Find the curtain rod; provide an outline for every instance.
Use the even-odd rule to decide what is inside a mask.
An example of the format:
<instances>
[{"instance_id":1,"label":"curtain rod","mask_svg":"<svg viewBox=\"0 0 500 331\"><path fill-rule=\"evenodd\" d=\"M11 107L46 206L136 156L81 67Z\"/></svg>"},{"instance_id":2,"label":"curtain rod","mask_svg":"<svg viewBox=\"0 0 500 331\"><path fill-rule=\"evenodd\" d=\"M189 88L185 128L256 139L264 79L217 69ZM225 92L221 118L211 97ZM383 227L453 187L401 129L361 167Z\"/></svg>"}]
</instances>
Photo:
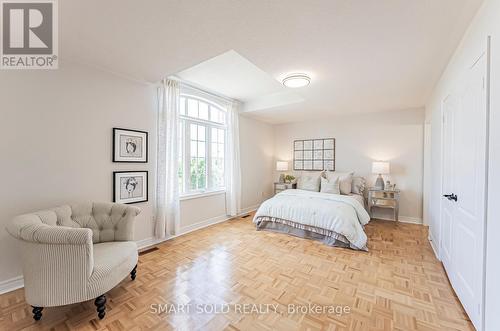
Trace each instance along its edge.
<instances>
[{"instance_id":1,"label":"curtain rod","mask_svg":"<svg viewBox=\"0 0 500 331\"><path fill-rule=\"evenodd\" d=\"M196 91L207 95L213 97L223 100L223 101L232 103L233 102L241 103L239 100L230 98L214 92L205 90L201 87L199 87L190 83L188 83L179 78L175 76L169 77L169 79L171 79L175 80L179 82L181 86L192 89Z\"/></svg>"}]
</instances>

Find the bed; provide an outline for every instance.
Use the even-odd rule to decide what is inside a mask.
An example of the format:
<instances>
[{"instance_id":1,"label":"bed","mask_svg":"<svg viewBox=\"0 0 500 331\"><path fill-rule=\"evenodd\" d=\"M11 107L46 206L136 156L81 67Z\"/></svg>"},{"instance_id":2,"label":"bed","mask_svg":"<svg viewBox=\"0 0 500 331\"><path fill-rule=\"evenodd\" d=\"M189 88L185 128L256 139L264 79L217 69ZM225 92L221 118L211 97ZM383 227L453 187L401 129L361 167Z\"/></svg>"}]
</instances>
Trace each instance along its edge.
<instances>
[{"instance_id":1,"label":"bed","mask_svg":"<svg viewBox=\"0 0 500 331\"><path fill-rule=\"evenodd\" d=\"M298 189L293 189L280 192L272 198L265 201L258 209L253 220L258 230L267 230L319 241L330 246L342 247L366 251L367 237L364 231L364 226L370 221L370 217L365 208L363 196L356 194L347 195L324 193Z\"/></svg>"}]
</instances>

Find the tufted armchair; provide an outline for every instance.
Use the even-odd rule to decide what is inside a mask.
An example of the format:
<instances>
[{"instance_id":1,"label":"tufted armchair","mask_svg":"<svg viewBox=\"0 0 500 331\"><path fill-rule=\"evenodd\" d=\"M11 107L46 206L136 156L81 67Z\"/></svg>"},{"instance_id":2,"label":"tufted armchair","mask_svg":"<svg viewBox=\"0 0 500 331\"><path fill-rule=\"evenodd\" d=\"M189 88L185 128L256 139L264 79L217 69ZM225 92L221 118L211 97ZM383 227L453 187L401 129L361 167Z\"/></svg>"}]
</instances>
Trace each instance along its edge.
<instances>
[{"instance_id":1,"label":"tufted armchair","mask_svg":"<svg viewBox=\"0 0 500 331\"><path fill-rule=\"evenodd\" d=\"M51 209L18 216L7 226L7 231L21 242L21 250L26 301L33 306L34 320L40 320L43 307L60 306L95 299L98 315L101 319L105 316L106 292L113 288L130 273L132 280L135 280L138 256L136 243L133 241L134 219L140 212L139 208L123 204L109 203L87 203L71 206L67 205Z\"/></svg>"}]
</instances>

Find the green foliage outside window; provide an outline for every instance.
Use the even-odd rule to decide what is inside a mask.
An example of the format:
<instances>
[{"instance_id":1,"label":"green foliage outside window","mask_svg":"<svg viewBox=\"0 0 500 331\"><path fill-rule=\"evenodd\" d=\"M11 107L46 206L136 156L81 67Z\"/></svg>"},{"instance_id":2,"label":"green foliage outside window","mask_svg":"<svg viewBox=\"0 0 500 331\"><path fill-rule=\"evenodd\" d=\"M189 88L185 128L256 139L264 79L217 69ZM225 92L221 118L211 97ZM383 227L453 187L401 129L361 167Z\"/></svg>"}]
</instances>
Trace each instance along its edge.
<instances>
[{"instance_id":1,"label":"green foliage outside window","mask_svg":"<svg viewBox=\"0 0 500 331\"><path fill-rule=\"evenodd\" d=\"M190 166L191 178L191 189L194 189L193 190L206 188L206 163L204 158L193 158L192 157Z\"/></svg>"}]
</instances>

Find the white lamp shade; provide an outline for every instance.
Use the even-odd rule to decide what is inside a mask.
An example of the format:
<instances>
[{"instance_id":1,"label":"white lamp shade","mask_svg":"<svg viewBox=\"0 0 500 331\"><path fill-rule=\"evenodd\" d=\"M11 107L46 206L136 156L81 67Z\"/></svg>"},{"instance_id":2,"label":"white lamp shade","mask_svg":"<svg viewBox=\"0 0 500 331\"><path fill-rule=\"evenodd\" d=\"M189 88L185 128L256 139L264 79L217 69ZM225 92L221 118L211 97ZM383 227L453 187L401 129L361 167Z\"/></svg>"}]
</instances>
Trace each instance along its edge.
<instances>
[{"instance_id":1,"label":"white lamp shade","mask_svg":"<svg viewBox=\"0 0 500 331\"><path fill-rule=\"evenodd\" d=\"M279 171L288 171L288 162L284 161L277 161L276 166L276 170Z\"/></svg>"},{"instance_id":2,"label":"white lamp shade","mask_svg":"<svg viewBox=\"0 0 500 331\"><path fill-rule=\"evenodd\" d=\"M373 162L372 163L372 173L377 174L389 174L390 172L390 163L388 162L379 161L375 161Z\"/></svg>"}]
</instances>

